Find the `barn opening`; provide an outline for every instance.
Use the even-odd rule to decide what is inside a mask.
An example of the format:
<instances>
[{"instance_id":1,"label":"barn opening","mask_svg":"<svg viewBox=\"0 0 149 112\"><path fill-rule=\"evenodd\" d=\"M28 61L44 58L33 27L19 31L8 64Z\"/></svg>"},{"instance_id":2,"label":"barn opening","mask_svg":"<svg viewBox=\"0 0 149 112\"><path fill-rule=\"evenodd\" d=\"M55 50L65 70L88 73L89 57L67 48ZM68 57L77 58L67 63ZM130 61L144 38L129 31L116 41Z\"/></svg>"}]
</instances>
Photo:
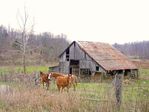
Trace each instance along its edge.
<instances>
[{"instance_id":1,"label":"barn opening","mask_svg":"<svg viewBox=\"0 0 149 112\"><path fill-rule=\"evenodd\" d=\"M91 74L91 72L89 68L81 68L80 71L80 77L83 78L90 78Z\"/></svg>"},{"instance_id":2,"label":"barn opening","mask_svg":"<svg viewBox=\"0 0 149 112\"><path fill-rule=\"evenodd\" d=\"M70 64L69 73L72 74L79 75L79 60L70 60Z\"/></svg>"},{"instance_id":3,"label":"barn opening","mask_svg":"<svg viewBox=\"0 0 149 112\"><path fill-rule=\"evenodd\" d=\"M66 61L69 61L69 47L66 51Z\"/></svg>"}]
</instances>

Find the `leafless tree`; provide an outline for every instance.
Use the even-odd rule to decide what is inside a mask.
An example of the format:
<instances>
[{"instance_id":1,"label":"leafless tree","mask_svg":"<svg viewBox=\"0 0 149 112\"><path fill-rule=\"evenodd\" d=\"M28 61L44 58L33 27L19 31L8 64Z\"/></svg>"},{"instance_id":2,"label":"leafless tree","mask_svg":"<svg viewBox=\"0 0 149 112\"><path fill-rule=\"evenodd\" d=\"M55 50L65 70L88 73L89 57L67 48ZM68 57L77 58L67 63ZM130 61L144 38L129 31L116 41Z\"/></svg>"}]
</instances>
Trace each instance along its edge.
<instances>
[{"instance_id":1,"label":"leafless tree","mask_svg":"<svg viewBox=\"0 0 149 112\"><path fill-rule=\"evenodd\" d=\"M26 7L24 7L24 11L23 16L18 12L17 17L18 22L21 34L21 42L17 41L16 40L16 45L17 43L20 47L20 49L22 53L22 59L23 71L26 75L26 59L27 45L29 37L29 34L33 33L34 23L31 27L30 25L31 28L28 27L29 20L29 16L26 10Z\"/></svg>"}]
</instances>

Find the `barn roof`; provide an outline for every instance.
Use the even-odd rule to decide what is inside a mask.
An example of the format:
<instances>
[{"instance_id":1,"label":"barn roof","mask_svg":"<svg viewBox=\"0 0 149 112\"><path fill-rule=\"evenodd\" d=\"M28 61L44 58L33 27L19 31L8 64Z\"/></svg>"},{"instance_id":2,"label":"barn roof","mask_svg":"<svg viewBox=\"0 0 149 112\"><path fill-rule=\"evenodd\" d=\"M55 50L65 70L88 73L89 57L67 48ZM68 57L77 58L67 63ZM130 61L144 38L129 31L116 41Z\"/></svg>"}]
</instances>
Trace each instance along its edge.
<instances>
[{"instance_id":1,"label":"barn roof","mask_svg":"<svg viewBox=\"0 0 149 112\"><path fill-rule=\"evenodd\" d=\"M95 61L106 70L115 70L132 69L137 69L137 67L130 61L128 57L127 57L115 48L110 45L106 43L96 42L80 41L77 42L80 47Z\"/></svg>"}]
</instances>

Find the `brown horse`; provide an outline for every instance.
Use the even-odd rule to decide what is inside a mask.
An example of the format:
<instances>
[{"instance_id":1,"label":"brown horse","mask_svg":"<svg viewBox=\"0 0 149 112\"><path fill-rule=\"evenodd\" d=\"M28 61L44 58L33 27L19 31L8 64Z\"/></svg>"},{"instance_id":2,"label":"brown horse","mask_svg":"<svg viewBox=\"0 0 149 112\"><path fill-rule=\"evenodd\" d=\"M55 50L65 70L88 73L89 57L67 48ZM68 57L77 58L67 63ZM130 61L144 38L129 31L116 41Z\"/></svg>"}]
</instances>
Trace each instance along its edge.
<instances>
[{"instance_id":1,"label":"brown horse","mask_svg":"<svg viewBox=\"0 0 149 112\"><path fill-rule=\"evenodd\" d=\"M68 92L70 87L72 75L69 75L65 76L58 76L56 79L56 83L59 91L62 92L64 88L67 88L67 92Z\"/></svg>"},{"instance_id":2,"label":"brown horse","mask_svg":"<svg viewBox=\"0 0 149 112\"><path fill-rule=\"evenodd\" d=\"M44 89L44 83L46 83L46 87L48 88L46 88L48 91L49 87L50 81L49 83L50 79L49 74L44 73L40 71L40 80L43 86Z\"/></svg>"},{"instance_id":3,"label":"brown horse","mask_svg":"<svg viewBox=\"0 0 149 112\"><path fill-rule=\"evenodd\" d=\"M57 81L57 78L61 76L62 77L68 77L70 75L71 77L69 77L70 81L69 86L73 86L75 92L77 84L77 76L73 75L69 74L69 75L67 75L60 73L56 72L52 72L49 74L51 78L54 77Z\"/></svg>"}]
</instances>

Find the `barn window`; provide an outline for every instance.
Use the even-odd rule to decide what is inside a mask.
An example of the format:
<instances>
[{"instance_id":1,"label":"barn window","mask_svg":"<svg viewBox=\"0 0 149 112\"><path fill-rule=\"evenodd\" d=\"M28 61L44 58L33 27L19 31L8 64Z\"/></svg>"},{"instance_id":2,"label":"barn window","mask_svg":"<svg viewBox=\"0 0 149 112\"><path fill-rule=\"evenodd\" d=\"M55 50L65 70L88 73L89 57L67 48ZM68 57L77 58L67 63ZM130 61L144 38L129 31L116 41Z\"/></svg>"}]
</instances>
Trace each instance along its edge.
<instances>
[{"instance_id":1,"label":"barn window","mask_svg":"<svg viewBox=\"0 0 149 112\"><path fill-rule=\"evenodd\" d=\"M96 66L96 71L99 71L99 66Z\"/></svg>"},{"instance_id":2,"label":"barn window","mask_svg":"<svg viewBox=\"0 0 149 112\"><path fill-rule=\"evenodd\" d=\"M83 68L85 69L80 69L80 74L83 75L87 76L88 74L88 76L91 75L90 69L85 68L87 69Z\"/></svg>"},{"instance_id":3,"label":"barn window","mask_svg":"<svg viewBox=\"0 0 149 112\"><path fill-rule=\"evenodd\" d=\"M67 49L66 52L66 60L69 61L69 49Z\"/></svg>"}]
</instances>

